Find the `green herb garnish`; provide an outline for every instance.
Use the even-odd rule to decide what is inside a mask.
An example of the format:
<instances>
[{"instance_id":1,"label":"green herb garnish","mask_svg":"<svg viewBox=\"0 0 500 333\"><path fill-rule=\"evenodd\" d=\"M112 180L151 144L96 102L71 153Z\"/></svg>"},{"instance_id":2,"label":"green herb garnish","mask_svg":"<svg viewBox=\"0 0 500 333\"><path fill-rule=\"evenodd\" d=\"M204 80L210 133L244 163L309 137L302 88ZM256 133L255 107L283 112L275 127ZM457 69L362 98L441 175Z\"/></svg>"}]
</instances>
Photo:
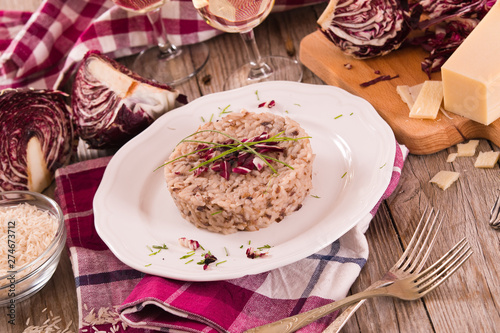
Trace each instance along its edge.
<instances>
[{"instance_id":1,"label":"green herb garnish","mask_svg":"<svg viewBox=\"0 0 500 333\"><path fill-rule=\"evenodd\" d=\"M185 255L179 258L182 259L186 259L194 255L195 253L195 251L190 251L192 252L189 252Z\"/></svg>"},{"instance_id":2,"label":"green herb garnish","mask_svg":"<svg viewBox=\"0 0 500 333\"><path fill-rule=\"evenodd\" d=\"M227 262L227 260L226 260L216 263L216 267L217 266L220 264Z\"/></svg>"},{"instance_id":3,"label":"green herb garnish","mask_svg":"<svg viewBox=\"0 0 500 333\"><path fill-rule=\"evenodd\" d=\"M230 113L232 113L232 111L228 111L228 108L232 105L228 105L223 109L222 110L219 106L219 110L221 110L219 114L219 116Z\"/></svg>"},{"instance_id":4,"label":"green herb garnish","mask_svg":"<svg viewBox=\"0 0 500 333\"><path fill-rule=\"evenodd\" d=\"M339 115L334 118L335 119L337 119L343 116L342 114Z\"/></svg>"},{"instance_id":5,"label":"green herb garnish","mask_svg":"<svg viewBox=\"0 0 500 333\"><path fill-rule=\"evenodd\" d=\"M319 196L315 195L311 195L311 197L316 198L321 198Z\"/></svg>"},{"instance_id":6,"label":"green herb garnish","mask_svg":"<svg viewBox=\"0 0 500 333\"><path fill-rule=\"evenodd\" d=\"M312 138L308 136L306 137L293 138L281 136L285 133L283 131L267 139L250 142L243 142L225 133L214 130L200 130L186 137L177 144L186 143L186 142L203 144L208 146L178 157L161 165L154 170L155 171L162 167L178 160L203 151L214 148L216 149L221 148L225 148L226 150L210 159L205 161L190 169L191 172L201 167L205 166L226 156L235 152L245 152L253 154L257 156L275 173L277 173L276 169L267 161L269 160L277 162L293 170L294 168L288 164L270 156L262 154L251 147L257 144L272 142L297 141L303 139ZM204 132L211 132L223 135L234 141L234 143L228 144L218 144L211 142L196 140L190 140L189 138L195 135Z\"/></svg>"},{"instance_id":7,"label":"green herb garnish","mask_svg":"<svg viewBox=\"0 0 500 333\"><path fill-rule=\"evenodd\" d=\"M341 177L341 179L345 177L347 174L347 172L345 172Z\"/></svg>"}]
</instances>

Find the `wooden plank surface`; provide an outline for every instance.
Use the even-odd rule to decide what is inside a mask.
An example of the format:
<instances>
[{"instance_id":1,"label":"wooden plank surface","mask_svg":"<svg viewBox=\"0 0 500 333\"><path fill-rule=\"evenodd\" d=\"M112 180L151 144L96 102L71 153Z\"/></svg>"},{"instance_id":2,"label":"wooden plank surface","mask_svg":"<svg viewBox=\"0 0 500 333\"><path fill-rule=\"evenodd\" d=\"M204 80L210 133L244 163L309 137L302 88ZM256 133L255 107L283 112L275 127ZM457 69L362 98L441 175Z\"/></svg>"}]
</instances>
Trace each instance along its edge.
<instances>
[{"instance_id":1,"label":"wooden plank surface","mask_svg":"<svg viewBox=\"0 0 500 333\"><path fill-rule=\"evenodd\" d=\"M467 332L495 332L500 326L500 266L498 258L500 251L500 233L488 227L489 210L493 204L500 185L500 171L497 164L494 169L485 170L473 168L475 157L461 158L453 163L446 163L446 156L457 149L453 146L437 152L425 155L409 154L404 167L399 184L390 198L382 203L366 234L370 252L369 258L351 292L361 291L384 274L387 269L392 266L408 243L422 213L427 205L440 209L445 216L440 234L430 259L434 261L462 237L467 237L472 244L474 255L453 277L434 292L419 301L409 302L386 298L379 298L367 301L341 331L345 333L361 333L384 332L388 333ZM42 324L52 310L53 316L61 316L61 328L73 321L72 331L77 332L78 313L76 289L68 253L64 252L63 257L55 274L46 287L33 297L16 305L16 326L7 323L7 308L0 309L0 333L22 333L26 327L25 323L30 317L30 323ZM289 38L297 51L301 49L300 42L315 31L317 18L326 5L322 4L313 7L273 14L256 29L256 36L263 54L271 53L286 55ZM243 46L239 36L226 33L207 42L211 52L209 63L196 78L187 82L178 88L192 100L203 95L221 91L224 77L244 62ZM459 171L460 179L447 190L443 191L429 183L430 178L441 169ZM0 0L0 7L32 4L35 8L39 0ZM320 77L306 67L303 81L307 83L324 84ZM479 151L498 150L497 146L485 140L480 140Z\"/></svg>"},{"instance_id":2,"label":"wooden plank surface","mask_svg":"<svg viewBox=\"0 0 500 333\"><path fill-rule=\"evenodd\" d=\"M412 119L408 117L409 109L397 94L396 89L397 85L417 85L429 79L420 67L420 63L427 53L418 47L406 47L390 53L385 56L363 60L355 59L346 55L339 49L318 30L308 35L301 41L300 56L301 62L328 84L338 86L368 100L392 128L399 142L405 144L413 154L428 154L436 152L472 138L486 138L499 145L500 141L500 120L486 126L452 113L447 116L440 112L435 120ZM363 87L359 85L377 77L374 71L379 71L381 75L400 76L389 81L384 81L368 87ZM440 73L433 73L431 80L441 80ZM352 69L348 70L343 66L348 63L352 65Z\"/></svg>"}]
</instances>

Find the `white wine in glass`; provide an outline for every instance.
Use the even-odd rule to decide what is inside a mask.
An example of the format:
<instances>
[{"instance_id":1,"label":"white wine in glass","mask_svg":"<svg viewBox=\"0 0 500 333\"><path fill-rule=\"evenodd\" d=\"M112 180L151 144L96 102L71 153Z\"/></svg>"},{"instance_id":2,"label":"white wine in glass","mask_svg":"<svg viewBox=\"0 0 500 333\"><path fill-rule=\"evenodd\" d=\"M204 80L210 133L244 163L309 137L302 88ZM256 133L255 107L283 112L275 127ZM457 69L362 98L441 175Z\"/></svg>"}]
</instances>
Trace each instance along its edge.
<instances>
[{"instance_id":1,"label":"white wine in glass","mask_svg":"<svg viewBox=\"0 0 500 333\"><path fill-rule=\"evenodd\" d=\"M157 82L172 85L176 85L184 82L198 73L207 62L209 55L209 50L205 43L200 43L187 46L174 46L168 39L164 25L161 16L161 8L168 0L111 0L118 6L128 11L144 14L146 14L149 20L152 25L157 45L143 51L138 55L133 64L131 69L139 75Z\"/></svg>"},{"instance_id":2,"label":"white wine in glass","mask_svg":"<svg viewBox=\"0 0 500 333\"><path fill-rule=\"evenodd\" d=\"M301 81L302 77L302 67L298 61L286 57L276 56L270 56L262 57L256 43L253 29L263 21L270 13L274 4L274 0L193 0L194 7L207 23L217 29L228 32L235 33L240 33L246 47L249 59L249 63L238 69L230 75L225 82L224 89L227 90L236 88L259 82L268 81L284 80L293 81Z\"/></svg>"}]
</instances>

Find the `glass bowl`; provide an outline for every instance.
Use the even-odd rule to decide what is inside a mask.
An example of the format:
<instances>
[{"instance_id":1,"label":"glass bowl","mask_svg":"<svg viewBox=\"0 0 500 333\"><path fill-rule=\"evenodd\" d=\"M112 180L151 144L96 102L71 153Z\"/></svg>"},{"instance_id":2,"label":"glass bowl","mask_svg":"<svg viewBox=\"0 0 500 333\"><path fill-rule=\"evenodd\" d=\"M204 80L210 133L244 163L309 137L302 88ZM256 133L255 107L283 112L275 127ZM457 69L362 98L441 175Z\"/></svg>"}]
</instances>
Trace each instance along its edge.
<instances>
[{"instance_id":1,"label":"glass bowl","mask_svg":"<svg viewBox=\"0 0 500 333\"><path fill-rule=\"evenodd\" d=\"M17 221L13 222L0 216L0 222L8 224L2 227L0 237L6 239L0 243L0 246L5 247L0 250L0 255L5 256L1 260L3 267L0 267L0 306L12 306L16 303L28 298L36 293L45 286L50 279L57 268L62 250L65 246L66 234L62 210L56 202L50 198L42 194L28 191L8 191L4 192L0 192L0 210L4 211L9 208L25 203L34 206L39 210L44 211L56 217L55 235L46 248L36 257L29 262L24 264L18 268L16 264L16 242L19 242L19 231L16 235L16 229L21 222Z\"/></svg>"}]
</instances>

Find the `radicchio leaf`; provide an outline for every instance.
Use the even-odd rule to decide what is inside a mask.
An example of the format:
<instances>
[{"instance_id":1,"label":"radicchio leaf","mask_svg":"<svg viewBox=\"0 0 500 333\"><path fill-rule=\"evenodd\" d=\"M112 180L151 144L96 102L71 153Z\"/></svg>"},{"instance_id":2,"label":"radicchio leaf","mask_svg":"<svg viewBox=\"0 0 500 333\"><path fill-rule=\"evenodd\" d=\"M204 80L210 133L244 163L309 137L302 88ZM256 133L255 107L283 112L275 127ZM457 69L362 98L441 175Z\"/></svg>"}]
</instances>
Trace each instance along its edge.
<instances>
[{"instance_id":1,"label":"radicchio leaf","mask_svg":"<svg viewBox=\"0 0 500 333\"><path fill-rule=\"evenodd\" d=\"M66 94L54 90L8 89L0 92L0 122L1 126L0 139L0 189L4 191L15 190L26 190L41 192L52 182L56 169L68 164L75 150L77 142L73 128L69 106L65 102Z\"/></svg>"},{"instance_id":2,"label":"radicchio leaf","mask_svg":"<svg viewBox=\"0 0 500 333\"><path fill-rule=\"evenodd\" d=\"M73 85L72 104L78 135L93 148L118 148L145 129L161 115L175 107L176 100L182 103L186 97L171 87L142 78L114 60L100 54L96 51L90 51L85 56L79 68Z\"/></svg>"}]
</instances>

